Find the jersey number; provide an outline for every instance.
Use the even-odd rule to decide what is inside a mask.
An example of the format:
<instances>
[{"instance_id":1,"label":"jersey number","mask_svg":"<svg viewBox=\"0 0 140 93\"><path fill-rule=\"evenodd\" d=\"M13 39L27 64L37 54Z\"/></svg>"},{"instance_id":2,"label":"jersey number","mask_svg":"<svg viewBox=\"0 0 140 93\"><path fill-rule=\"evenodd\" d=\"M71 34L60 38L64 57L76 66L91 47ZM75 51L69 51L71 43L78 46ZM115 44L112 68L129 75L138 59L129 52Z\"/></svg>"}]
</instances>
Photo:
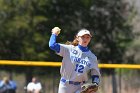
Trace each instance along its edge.
<instances>
[{"instance_id":1,"label":"jersey number","mask_svg":"<svg viewBox=\"0 0 140 93\"><path fill-rule=\"evenodd\" d=\"M83 73L84 66L82 65L76 64L75 72L76 71L80 73Z\"/></svg>"}]
</instances>

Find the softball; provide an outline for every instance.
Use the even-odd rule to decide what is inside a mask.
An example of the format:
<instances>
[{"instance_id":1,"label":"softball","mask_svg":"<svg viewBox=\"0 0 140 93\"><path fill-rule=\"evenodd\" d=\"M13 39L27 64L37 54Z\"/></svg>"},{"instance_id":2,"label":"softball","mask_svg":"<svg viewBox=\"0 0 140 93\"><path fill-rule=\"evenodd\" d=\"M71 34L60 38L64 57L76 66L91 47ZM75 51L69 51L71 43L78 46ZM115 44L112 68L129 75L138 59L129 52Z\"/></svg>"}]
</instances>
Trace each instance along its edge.
<instances>
[{"instance_id":1,"label":"softball","mask_svg":"<svg viewBox=\"0 0 140 93\"><path fill-rule=\"evenodd\" d=\"M60 34L61 29L58 27L54 27L54 30L58 31L57 32L57 34Z\"/></svg>"}]
</instances>

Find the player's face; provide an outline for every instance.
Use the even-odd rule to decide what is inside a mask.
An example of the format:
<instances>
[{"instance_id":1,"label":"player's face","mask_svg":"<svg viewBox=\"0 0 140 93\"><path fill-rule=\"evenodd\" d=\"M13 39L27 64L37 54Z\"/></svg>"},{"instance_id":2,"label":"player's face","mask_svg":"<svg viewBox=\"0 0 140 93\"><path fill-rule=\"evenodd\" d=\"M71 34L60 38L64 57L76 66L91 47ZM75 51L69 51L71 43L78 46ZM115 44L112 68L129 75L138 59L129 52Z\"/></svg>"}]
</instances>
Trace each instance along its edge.
<instances>
[{"instance_id":1,"label":"player's face","mask_svg":"<svg viewBox=\"0 0 140 93\"><path fill-rule=\"evenodd\" d=\"M79 45L84 46L82 47L86 47L89 43L91 39L91 36L87 34L86 34L82 36L80 36L78 37Z\"/></svg>"},{"instance_id":2,"label":"player's face","mask_svg":"<svg viewBox=\"0 0 140 93\"><path fill-rule=\"evenodd\" d=\"M37 81L36 78L33 77L32 82L36 82Z\"/></svg>"}]
</instances>

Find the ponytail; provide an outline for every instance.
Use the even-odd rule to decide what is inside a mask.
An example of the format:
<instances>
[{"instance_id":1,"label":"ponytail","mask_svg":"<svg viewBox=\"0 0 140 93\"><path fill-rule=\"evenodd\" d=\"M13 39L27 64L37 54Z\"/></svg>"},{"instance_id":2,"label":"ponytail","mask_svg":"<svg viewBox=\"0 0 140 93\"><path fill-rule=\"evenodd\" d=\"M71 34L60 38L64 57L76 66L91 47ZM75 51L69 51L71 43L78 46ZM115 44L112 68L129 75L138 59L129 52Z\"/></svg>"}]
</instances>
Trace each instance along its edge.
<instances>
[{"instance_id":1,"label":"ponytail","mask_svg":"<svg viewBox=\"0 0 140 93\"><path fill-rule=\"evenodd\" d=\"M77 39L77 37L75 37L75 38L72 42L68 41L64 44L71 45L77 46L79 42Z\"/></svg>"}]
</instances>

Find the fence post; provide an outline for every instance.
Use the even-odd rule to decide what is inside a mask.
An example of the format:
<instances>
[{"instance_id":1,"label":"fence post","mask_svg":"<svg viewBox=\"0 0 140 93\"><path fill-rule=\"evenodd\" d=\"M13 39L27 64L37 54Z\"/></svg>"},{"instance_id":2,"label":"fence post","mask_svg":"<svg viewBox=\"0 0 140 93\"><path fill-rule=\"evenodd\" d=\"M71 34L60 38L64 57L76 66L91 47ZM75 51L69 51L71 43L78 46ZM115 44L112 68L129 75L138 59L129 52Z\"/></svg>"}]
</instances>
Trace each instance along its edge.
<instances>
[{"instance_id":1,"label":"fence post","mask_svg":"<svg viewBox=\"0 0 140 93\"><path fill-rule=\"evenodd\" d=\"M117 93L117 86L116 82L115 71L113 71L112 78L113 91L113 93Z\"/></svg>"}]
</instances>

